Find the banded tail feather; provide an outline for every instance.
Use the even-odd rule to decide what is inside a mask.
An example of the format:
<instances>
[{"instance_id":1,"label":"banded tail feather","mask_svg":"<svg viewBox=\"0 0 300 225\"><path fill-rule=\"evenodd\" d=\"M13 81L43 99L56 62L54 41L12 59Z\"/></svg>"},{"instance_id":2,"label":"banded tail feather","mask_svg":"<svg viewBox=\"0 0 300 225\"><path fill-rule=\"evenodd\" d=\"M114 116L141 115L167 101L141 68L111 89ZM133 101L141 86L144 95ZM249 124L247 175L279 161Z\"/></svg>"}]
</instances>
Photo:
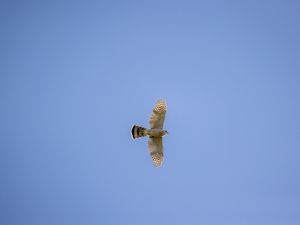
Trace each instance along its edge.
<instances>
[{"instance_id":1,"label":"banded tail feather","mask_svg":"<svg viewBox=\"0 0 300 225\"><path fill-rule=\"evenodd\" d=\"M146 136L147 134L147 129L136 125L133 125L131 132L132 134L133 139Z\"/></svg>"}]
</instances>

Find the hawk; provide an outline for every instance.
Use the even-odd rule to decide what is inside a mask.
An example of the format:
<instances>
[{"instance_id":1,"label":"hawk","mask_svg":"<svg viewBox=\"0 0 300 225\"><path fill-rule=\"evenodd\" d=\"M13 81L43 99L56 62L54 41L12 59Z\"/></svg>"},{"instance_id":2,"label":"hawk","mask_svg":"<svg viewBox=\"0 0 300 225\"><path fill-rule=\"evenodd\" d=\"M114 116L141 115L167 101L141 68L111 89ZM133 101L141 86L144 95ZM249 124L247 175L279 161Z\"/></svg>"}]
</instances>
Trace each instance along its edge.
<instances>
[{"instance_id":1,"label":"hawk","mask_svg":"<svg viewBox=\"0 0 300 225\"><path fill-rule=\"evenodd\" d=\"M150 155L152 159L152 162L155 167L158 167L162 165L163 161L163 146L162 137L169 133L165 130L163 130L163 125L167 108L165 100L162 99L158 100L152 112L149 123L150 125L150 129L145 128L134 124L131 130L133 140L134 139L146 136L149 136L148 145Z\"/></svg>"}]
</instances>

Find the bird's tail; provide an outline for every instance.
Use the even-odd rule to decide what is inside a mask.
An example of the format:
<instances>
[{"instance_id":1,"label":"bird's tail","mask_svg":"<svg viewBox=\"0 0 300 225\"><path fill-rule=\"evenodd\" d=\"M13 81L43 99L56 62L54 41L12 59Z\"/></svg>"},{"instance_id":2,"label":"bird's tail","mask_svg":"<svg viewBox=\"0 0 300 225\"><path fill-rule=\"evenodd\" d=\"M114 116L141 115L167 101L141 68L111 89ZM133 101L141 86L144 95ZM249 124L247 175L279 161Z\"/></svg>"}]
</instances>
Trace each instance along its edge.
<instances>
[{"instance_id":1,"label":"bird's tail","mask_svg":"<svg viewBox=\"0 0 300 225\"><path fill-rule=\"evenodd\" d=\"M132 137L133 139L146 136L147 134L147 129L136 125L133 125L132 130L131 128Z\"/></svg>"}]
</instances>

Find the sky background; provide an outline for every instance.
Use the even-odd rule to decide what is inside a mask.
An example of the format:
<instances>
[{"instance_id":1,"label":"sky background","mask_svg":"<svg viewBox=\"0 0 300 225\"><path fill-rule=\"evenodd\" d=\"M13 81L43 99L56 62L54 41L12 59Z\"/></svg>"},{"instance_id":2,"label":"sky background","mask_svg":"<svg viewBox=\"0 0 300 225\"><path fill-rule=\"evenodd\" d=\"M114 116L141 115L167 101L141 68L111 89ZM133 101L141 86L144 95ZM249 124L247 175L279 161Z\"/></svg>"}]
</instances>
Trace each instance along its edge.
<instances>
[{"instance_id":1,"label":"sky background","mask_svg":"<svg viewBox=\"0 0 300 225\"><path fill-rule=\"evenodd\" d=\"M0 1L0 224L11 225L88 225L101 224L160 225L195 224L216 225L291 225L300 224L300 15L300 1L283 0L263 1L65 1ZM165 157L164 164L160 169L153 168L147 148L147 139L131 140L130 129L133 123L147 126L152 108L159 98L165 98L169 107L164 126L170 133L164 139Z\"/></svg>"}]
</instances>

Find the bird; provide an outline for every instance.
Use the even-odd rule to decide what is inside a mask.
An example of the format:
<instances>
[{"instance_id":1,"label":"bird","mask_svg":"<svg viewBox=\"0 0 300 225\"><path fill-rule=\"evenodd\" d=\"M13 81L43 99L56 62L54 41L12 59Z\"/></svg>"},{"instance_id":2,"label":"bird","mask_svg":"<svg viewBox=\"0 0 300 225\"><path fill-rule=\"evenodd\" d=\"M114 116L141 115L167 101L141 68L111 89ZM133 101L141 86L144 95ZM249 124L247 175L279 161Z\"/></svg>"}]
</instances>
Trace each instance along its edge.
<instances>
[{"instance_id":1,"label":"bird","mask_svg":"<svg viewBox=\"0 0 300 225\"><path fill-rule=\"evenodd\" d=\"M167 133L168 135L168 131L163 129L163 126L167 109L166 101L163 99L159 99L156 103L152 111L149 122L149 129L134 124L131 129L131 134L133 139L134 139L147 136L149 137L148 142L148 147L150 155L152 159L152 163L155 167L159 167L162 166L163 161L164 157L163 148L163 144L162 137L164 137Z\"/></svg>"}]
</instances>

